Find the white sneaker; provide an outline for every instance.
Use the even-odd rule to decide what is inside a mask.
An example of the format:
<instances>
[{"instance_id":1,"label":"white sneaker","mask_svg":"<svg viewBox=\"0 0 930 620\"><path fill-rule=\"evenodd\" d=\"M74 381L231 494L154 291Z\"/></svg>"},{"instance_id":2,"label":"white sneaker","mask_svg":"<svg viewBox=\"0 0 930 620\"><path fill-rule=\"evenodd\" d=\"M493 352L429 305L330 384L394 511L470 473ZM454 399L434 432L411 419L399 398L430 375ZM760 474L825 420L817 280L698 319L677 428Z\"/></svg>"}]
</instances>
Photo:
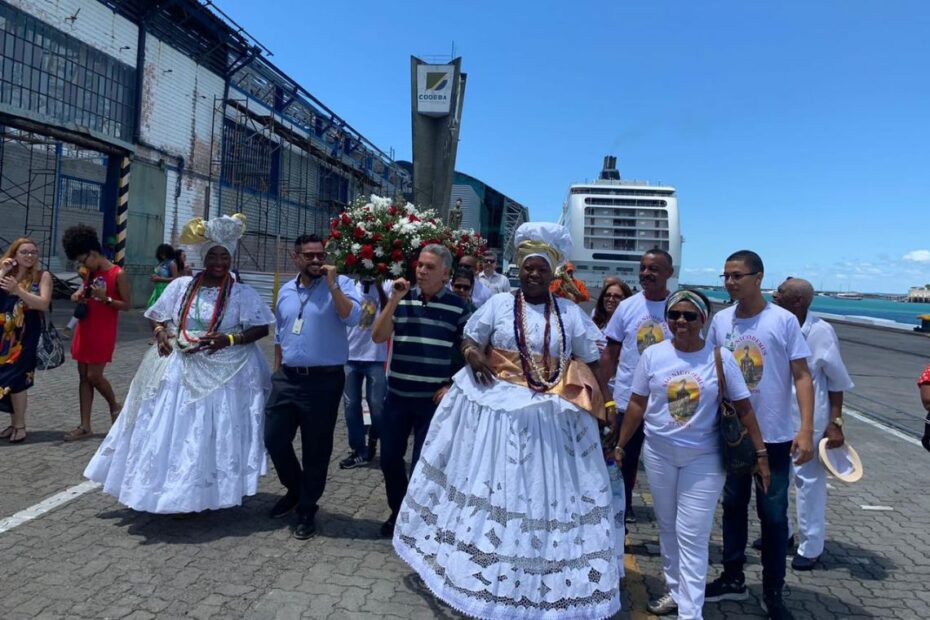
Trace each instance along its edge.
<instances>
[{"instance_id":1,"label":"white sneaker","mask_svg":"<svg viewBox=\"0 0 930 620\"><path fill-rule=\"evenodd\" d=\"M647 607L650 613L658 616L671 614L677 612L678 606L672 597L670 593L666 593L658 599L649 602Z\"/></svg>"}]
</instances>

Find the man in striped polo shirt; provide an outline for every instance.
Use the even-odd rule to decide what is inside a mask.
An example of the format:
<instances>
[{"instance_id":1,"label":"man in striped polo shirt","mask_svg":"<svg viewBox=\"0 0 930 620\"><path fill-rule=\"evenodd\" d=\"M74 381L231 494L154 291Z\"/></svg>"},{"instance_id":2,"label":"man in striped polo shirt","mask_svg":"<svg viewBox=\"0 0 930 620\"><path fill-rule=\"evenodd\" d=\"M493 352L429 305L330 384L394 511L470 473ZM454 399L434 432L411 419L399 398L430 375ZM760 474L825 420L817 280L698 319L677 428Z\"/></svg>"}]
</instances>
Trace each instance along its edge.
<instances>
[{"instance_id":1,"label":"man in striped polo shirt","mask_svg":"<svg viewBox=\"0 0 930 620\"><path fill-rule=\"evenodd\" d=\"M422 249L416 270L416 286L412 288L406 279L394 280L391 298L375 321L372 333L373 342L380 343L392 337L392 347L388 370L388 393L380 420L374 420L382 441L381 464L391 515L381 528L381 535L392 537L396 517L407 489L408 478L404 461L409 435L413 431L414 441L411 468L415 466L435 409L451 382L453 350L460 345L468 313L464 301L444 286L453 261L450 252L443 245L431 244Z\"/></svg>"}]
</instances>

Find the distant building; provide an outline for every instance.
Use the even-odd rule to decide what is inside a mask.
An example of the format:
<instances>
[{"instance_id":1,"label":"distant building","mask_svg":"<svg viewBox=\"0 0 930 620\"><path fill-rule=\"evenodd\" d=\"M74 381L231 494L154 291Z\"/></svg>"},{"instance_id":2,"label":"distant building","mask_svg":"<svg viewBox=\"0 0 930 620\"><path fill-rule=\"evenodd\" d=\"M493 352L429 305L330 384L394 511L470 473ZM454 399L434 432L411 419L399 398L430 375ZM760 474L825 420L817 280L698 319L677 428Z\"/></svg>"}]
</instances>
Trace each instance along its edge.
<instances>
[{"instance_id":1,"label":"distant building","mask_svg":"<svg viewBox=\"0 0 930 620\"><path fill-rule=\"evenodd\" d=\"M907 301L913 303L930 303L930 286L925 286L923 287L911 287L909 290Z\"/></svg>"},{"instance_id":2,"label":"distant building","mask_svg":"<svg viewBox=\"0 0 930 620\"><path fill-rule=\"evenodd\" d=\"M92 225L113 244L115 256L134 280L135 300L147 299L155 247L161 242L176 243L185 221L242 211L249 219L235 267L250 271L271 271L288 266L288 242L303 232L327 233L330 218L359 196L411 191L411 177L385 153L271 61L266 49L213 3L198 0L13 0L0 3L0 49L4 49L0 89L0 247L25 234L39 242L43 264L57 272L73 269L60 250L61 231L77 222ZM267 20L286 20L290 16L269 3ZM339 62L337 56L317 62Z\"/></svg>"},{"instance_id":3,"label":"distant building","mask_svg":"<svg viewBox=\"0 0 930 620\"><path fill-rule=\"evenodd\" d=\"M487 241L489 249L497 250L500 254L498 266L502 269L514 260L513 236L517 227L529 219L528 208L503 193L472 176L455 170L453 177L453 182L449 208L454 209L457 201L461 200L462 221L461 227L479 232ZM405 161L395 162L412 174L412 165Z\"/></svg>"}]
</instances>

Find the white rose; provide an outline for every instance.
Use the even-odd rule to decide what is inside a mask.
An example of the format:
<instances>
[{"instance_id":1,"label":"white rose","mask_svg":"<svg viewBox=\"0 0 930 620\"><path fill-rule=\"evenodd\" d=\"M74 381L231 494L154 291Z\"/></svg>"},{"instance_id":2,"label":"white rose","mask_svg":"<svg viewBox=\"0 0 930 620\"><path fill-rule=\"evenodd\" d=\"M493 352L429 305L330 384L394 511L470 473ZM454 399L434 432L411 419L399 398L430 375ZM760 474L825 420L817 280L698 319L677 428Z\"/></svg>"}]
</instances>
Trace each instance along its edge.
<instances>
[{"instance_id":1,"label":"white rose","mask_svg":"<svg viewBox=\"0 0 930 620\"><path fill-rule=\"evenodd\" d=\"M375 248L374 252L375 256L379 257L383 257L384 255L384 250L379 246Z\"/></svg>"},{"instance_id":2,"label":"white rose","mask_svg":"<svg viewBox=\"0 0 930 620\"><path fill-rule=\"evenodd\" d=\"M351 251L353 254L357 254L360 252L361 248L361 244L357 243L352 243L351 247Z\"/></svg>"},{"instance_id":3,"label":"white rose","mask_svg":"<svg viewBox=\"0 0 930 620\"><path fill-rule=\"evenodd\" d=\"M402 276L403 271L403 266L401 262L392 262L389 268L390 273L396 277Z\"/></svg>"},{"instance_id":4,"label":"white rose","mask_svg":"<svg viewBox=\"0 0 930 620\"><path fill-rule=\"evenodd\" d=\"M415 248L419 248L422 241L420 237L413 237L411 241L412 246Z\"/></svg>"},{"instance_id":5,"label":"white rose","mask_svg":"<svg viewBox=\"0 0 930 620\"><path fill-rule=\"evenodd\" d=\"M374 268L374 264L372 260L368 259L362 259L362 263L365 268L369 270Z\"/></svg>"}]
</instances>

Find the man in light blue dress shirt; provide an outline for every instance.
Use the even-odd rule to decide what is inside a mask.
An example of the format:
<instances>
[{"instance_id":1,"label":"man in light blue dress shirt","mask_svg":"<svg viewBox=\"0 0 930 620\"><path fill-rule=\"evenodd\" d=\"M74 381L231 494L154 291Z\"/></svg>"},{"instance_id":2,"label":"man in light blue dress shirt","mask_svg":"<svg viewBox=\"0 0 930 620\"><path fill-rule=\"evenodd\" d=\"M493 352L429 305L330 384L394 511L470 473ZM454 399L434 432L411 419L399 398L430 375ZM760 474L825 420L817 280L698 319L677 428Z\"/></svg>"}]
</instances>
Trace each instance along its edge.
<instances>
[{"instance_id":1,"label":"man in light blue dress shirt","mask_svg":"<svg viewBox=\"0 0 930 620\"><path fill-rule=\"evenodd\" d=\"M324 489L333 446L333 435L345 380L344 369L349 351L346 328L357 324L360 316L360 300L353 279L338 275L335 267L327 264L323 241L317 235L303 235L295 241L293 259L299 271L298 277L284 284L280 289L276 308L275 369L272 379L272 391L266 405L265 445L287 494L273 507L270 517L281 518L297 507L298 523L293 536L306 540L316 534L315 515ZM297 458L292 443L299 427L301 432L303 467Z\"/></svg>"}]
</instances>

